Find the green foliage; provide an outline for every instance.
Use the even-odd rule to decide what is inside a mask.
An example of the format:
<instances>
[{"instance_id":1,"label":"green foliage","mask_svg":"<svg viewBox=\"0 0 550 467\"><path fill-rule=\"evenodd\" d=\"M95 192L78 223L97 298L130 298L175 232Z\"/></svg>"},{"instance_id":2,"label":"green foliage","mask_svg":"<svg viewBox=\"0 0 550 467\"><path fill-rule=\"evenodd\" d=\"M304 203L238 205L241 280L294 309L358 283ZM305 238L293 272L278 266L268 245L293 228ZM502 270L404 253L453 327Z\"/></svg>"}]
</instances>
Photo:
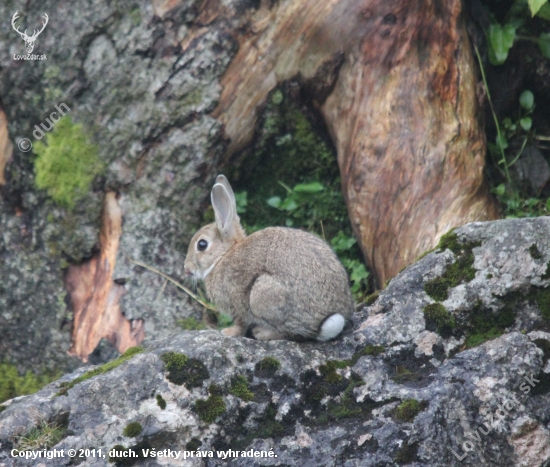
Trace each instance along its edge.
<instances>
[{"instance_id":1,"label":"green foliage","mask_svg":"<svg viewBox=\"0 0 550 467\"><path fill-rule=\"evenodd\" d=\"M370 276L362 260L362 254L352 234L346 207L342 196L340 176L335 152L328 141L322 136L314 117L297 104L296 100L288 97L282 88L273 92L261 117L254 149L246 156L246 165L236 169L230 176L235 182L237 208L245 228L249 233L273 225L293 227L309 231L321 237L331 244L347 271L352 283L352 291L357 300L362 300L368 291Z\"/></svg>"},{"instance_id":2,"label":"green foliage","mask_svg":"<svg viewBox=\"0 0 550 467\"><path fill-rule=\"evenodd\" d=\"M81 382L101 374L106 373L116 368L136 355L144 351L143 347L131 347L126 352L116 359L85 373L68 383L62 383L60 386L60 390L55 396L66 395L70 389Z\"/></svg>"},{"instance_id":3,"label":"green foliage","mask_svg":"<svg viewBox=\"0 0 550 467\"><path fill-rule=\"evenodd\" d=\"M67 430L67 429L54 423L50 423L43 419L41 419L36 427L34 427L24 435L15 439L14 448L19 451L33 451L43 449L48 449L59 443L63 438Z\"/></svg>"},{"instance_id":4,"label":"green foliage","mask_svg":"<svg viewBox=\"0 0 550 467\"><path fill-rule=\"evenodd\" d=\"M51 374L47 373L41 374L36 374L29 371L22 376L19 374L16 366L8 363L0 363L0 403L18 396L32 394L53 381L57 380L61 376L58 374Z\"/></svg>"},{"instance_id":5,"label":"green foliage","mask_svg":"<svg viewBox=\"0 0 550 467\"><path fill-rule=\"evenodd\" d=\"M88 193L94 177L103 171L104 166L98 155L97 147L89 143L88 138L82 129L82 124L73 124L70 116L64 116L55 126L51 132L46 134L46 143L38 140L33 147L33 151L37 156L34 162L36 175L35 182L38 189L45 189L57 204L70 210L74 207L76 201Z\"/></svg>"},{"instance_id":6,"label":"green foliage","mask_svg":"<svg viewBox=\"0 0 550 467\"><path fill-rule=\"evenodd\" d=\"M492 65L502 65L508 57L509 51L518 40L528 40L537 43L542 53L546 58L550 58L548 47L550 39L547 33L543 33L538 37L531 37L529 34L531 24L529 20L536 15L543 19L550 20L550 6L547 0L516 0L512 4L502 22L499 22L496 17L497 15L501 16L502 10L501 6L498 11L488 11L491 18L491 23L487 31L487 39L489 55L489 59Z\"/></svg>"},{"instance_id":7,"label":"green foliage","mask_svg":"<svg viewBox=\"0 0 550 467\"><path fill-rule=\"evenodd\" d=\"M138 436L143 430L143 429L142 425L138 422L132 422L127 425L123 431L123 435L126 437L132 438Z\"/></svg>"},{"instance_id":8,"label":"green foliage","mask_svg":"<svg viewBox=\"0 0 550 467\"><path fill-rule=\"evenodd\" d=\"M494 23L490 25L488 32L489 58L492 65L499 65L505 62L511 47L513 46L516 33L516 27L511 24L502 25Z\"/></svg>"},{"instance_id":9,"label":"green foliage","mask_svg":"<svg viewBox=\"0 0 550 467\"><path fill-rule=\"evenodd\" d=\"M498 120L479 53L475 48L496 129L496 137L494 142L488 142L488 148L494 169L491 191L497 196L503 209L504 215L509 218L548 215L550 211L550 198L545 199L527 184L521 184L510 170L523 153L525 148L537 145L536 138L542 138L537 136L533 114L535 107L535 95L527 88L521 93L515 115ZM509 51L519 39L537 43L543 56L550 59L550 33L544 32L537 37L531 35L531 30L540 30L540 26L533 26L536 22L530 21L533 15L545 19L550 19L550 4L545 0L516 0L505 10L501 5L488 11L492 23L487 31L487 39L489 58L492 65L501 65L506 61Z\"/></svg>"},{"instance_id":10,"label":"green foliage","mask_svg":"<svg viewBox=\"0 0 550 467\"><path fill-rule=\"evenodd\" d=\"M217 323L218 329L223 329L229 327L233 324L233 322L232 318L228 315L222 313L218 313L217 318Z\"/></svg>"},{"instance_id":11,"label":"green foliage","mask_svg":"<svg viewBox=\"0 0 550 467\"><path fill-rule=\"evenodd\" d=\"M229 391L230 394L234 395L247 402L248 402L254 399L254 393L249 390L248 382L246 378L241 375L237 375L232 381Z\"/></svg>"}]
</instances>

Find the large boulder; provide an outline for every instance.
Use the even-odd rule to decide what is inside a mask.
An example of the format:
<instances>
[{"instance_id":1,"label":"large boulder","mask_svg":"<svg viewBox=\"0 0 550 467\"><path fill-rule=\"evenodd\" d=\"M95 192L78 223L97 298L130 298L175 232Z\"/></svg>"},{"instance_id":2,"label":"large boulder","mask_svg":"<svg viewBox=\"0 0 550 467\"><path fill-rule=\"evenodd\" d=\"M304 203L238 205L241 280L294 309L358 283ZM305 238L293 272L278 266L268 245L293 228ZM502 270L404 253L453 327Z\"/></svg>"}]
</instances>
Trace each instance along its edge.
<instances>
[{"instance_id":1,"label":"large boulder","mask_svg":"<svg viewBox=\"0 0 550 467\"><path fill-rule=\"evenodd\" d=\"M58 426L61 440L51 441L66 457L40 461L47 465L105 465L109 450L116 465L224 465L237 456L236 465L365 466L413 465L418 466L548 466L550 456L550 217L469 224L445 236L439 247L394 278L382 293L354 315L354 327L345 336L330 343L261 342L246 338L228 338L215 331L184 332L171 339L161 340L87 373L83 368L34 394L7 402L0 416L0 465L4 467L38 465L38 460L12 457L12 449L25 447L25 435L35 428L43 431ZM79 459L68 458L68 449L96 449ZM179 459L151 457L153 450L170 456L179 451Z\"/></svg>"}]
</instances>

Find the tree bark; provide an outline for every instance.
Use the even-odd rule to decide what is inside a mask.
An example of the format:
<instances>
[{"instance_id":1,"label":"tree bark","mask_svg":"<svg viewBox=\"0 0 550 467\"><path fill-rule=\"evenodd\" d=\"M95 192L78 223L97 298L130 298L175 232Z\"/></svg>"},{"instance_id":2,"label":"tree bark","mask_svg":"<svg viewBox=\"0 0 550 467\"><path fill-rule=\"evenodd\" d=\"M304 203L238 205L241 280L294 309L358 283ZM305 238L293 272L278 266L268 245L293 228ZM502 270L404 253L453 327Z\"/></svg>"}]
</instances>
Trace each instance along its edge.
<instances>
[{"instance_id":1,"label":"tree bark","mask_svg":"<svg viewBox=\"0 0 550 467\"><path fill-rule=\"evenodd\" d=\"M485 143L476 96L475 67L461 12L461 1L411 0L352 0L319 2L306 0L299 2L280 2L271 10L259 11L249 26L251 33L240 38L240 48L222 80L223 93L214 115L222 121L231 140L229 151L234 152L244 147L251 139L258 107L277 84L292 77L300 79L322 113L337 150L344 194L353 228L367 261L380 286L425 251L435 246L440 236L452 228L471 221L495 219L499 213L483 179Z\"/></svg>"}]
</instances>

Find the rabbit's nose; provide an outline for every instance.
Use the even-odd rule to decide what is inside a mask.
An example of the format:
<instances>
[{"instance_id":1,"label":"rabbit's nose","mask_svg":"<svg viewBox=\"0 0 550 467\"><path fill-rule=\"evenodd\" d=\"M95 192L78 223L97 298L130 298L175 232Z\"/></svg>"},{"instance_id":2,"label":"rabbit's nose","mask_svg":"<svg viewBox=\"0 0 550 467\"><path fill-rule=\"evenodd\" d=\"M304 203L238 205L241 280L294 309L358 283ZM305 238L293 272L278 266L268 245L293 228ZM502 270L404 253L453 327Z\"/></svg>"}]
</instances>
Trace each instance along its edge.
<instances>
[{"instance_id":1,"label":"rabbit's nose","mask_svg":"<svg viewBox=\"0 0 550 467\"><path fill-rule=\"evenodd\" d=\"M192 271L190 269L186 268L184 270L185 274L189 276L193 275Z\"/></svg>"}]
</instances>

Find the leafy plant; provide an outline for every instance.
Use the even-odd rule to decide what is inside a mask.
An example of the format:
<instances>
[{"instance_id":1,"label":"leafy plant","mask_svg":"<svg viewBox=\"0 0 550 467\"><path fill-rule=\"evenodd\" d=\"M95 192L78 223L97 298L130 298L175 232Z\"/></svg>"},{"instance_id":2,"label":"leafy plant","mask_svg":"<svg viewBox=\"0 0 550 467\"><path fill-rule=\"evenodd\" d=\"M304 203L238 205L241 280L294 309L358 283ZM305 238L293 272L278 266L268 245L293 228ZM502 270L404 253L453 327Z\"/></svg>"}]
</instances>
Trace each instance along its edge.
<instances>
[{"instance_id":1,"label":"leafy plant","mask_svg":"<svg viewBox=\"0 0 550 467\"><path fill-rule=\"evenodd\" d=\"M550 33L543 32L537 37L532 37L526 34L526 25L530 19L536 15L543 19L550 20L550 5L547 0L516 0L512 5L502 23L497 20L492 14L492 21L487 31L486 30L490 64L495 65L502 65L506 60L510 50L517 40L526 40L537 43L541 52L545 57L550 58Z\"/></svg>"},{"instance_id":2,"label":"leafy plant","mask_svg":"<svg viewBox=\"0 0 550 467\"><path fill-rule=\"evenodd\" d=\"M495 143L488 142L488 151L492 158L494 167L500 172L501 182L496 184L491 190L498 198L504 211L504 215L509 218L520 217L532 217L550 214L550 197L546 200L533 196L521 188L511 174L510 168L516 163L523 153L528 142L532 142L535 137L532 116L535 106L534 94L529 90L524 90L519 97L518 112L514 119L507 117L500 122L495 112L482 61L477 46L475 50L477 56L496 130ZM517 142L522 141L519 145L511 144L512 141Z\"/></svg>"}]
</instances>

